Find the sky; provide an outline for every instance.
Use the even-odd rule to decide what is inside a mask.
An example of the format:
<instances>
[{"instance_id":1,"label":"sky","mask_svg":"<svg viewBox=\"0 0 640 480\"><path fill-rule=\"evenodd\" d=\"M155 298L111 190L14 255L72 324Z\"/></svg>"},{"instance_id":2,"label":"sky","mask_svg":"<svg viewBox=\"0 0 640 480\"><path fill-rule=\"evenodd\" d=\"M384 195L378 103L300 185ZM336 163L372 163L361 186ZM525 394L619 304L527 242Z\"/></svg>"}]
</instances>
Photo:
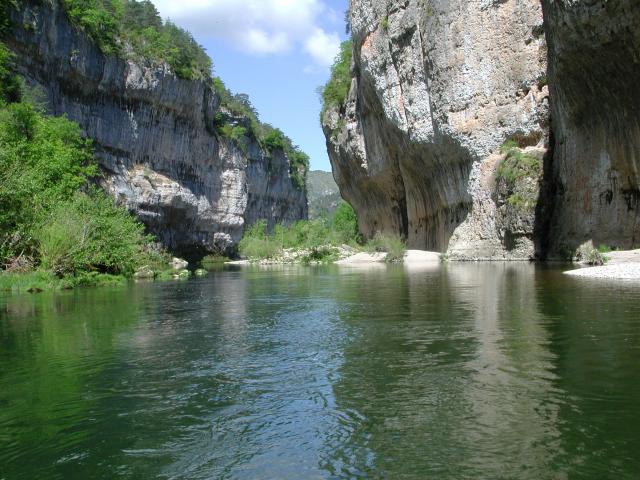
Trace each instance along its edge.
<instances>
[{"instance_id":1,"label":"sky","mask_svg":"<svg viewBox=\"0 0 640 480\"><path fill-rule=\"evenodd\" d=\"M348 0L153 0L161 15L191 32L195 39L206 49L214 64L214 71L232 92L248 94L262 121L279 128L309 155L312 169L330 171L324 136L319 123L320 101L316 89L327 81L331 65L339 49L340 42L345 39L344 13L348 7Z\"/></svg>"}]
</instances>

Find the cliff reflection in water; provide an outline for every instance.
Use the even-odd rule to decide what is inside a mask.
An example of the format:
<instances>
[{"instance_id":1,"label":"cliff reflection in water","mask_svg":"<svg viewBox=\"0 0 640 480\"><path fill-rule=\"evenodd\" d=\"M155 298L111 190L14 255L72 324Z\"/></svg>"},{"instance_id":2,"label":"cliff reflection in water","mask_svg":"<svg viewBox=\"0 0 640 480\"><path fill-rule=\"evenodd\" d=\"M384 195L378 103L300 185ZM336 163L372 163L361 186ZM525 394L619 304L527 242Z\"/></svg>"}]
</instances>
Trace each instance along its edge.
<instances>
[{"instance_id":1,"label":"cliff reflection in water","mask_svg":"<svg viewBox=\"0 0 640 480\"><path fill-rule=\"evenodd\" d=\"M637 366L640 359L640 296L636 285L598 283L567 278L556 269L523 264L448 264L409 269L379 264L371 268L281 267L222 271L183 283L136 284L126 288L83 290L61 294L4 297L0 303L0 478L247 478L573 478L632 477L640 468L636 453L640 448L640 390L637 386Z\"/></svg>"}]
</instances>

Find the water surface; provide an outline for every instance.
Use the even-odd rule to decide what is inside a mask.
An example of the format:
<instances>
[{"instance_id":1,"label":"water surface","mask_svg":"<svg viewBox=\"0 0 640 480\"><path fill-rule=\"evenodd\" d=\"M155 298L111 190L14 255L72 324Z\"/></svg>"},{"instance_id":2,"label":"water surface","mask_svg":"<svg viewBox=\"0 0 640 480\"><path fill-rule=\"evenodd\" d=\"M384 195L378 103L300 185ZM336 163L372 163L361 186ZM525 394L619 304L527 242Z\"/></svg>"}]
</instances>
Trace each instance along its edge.
<instances>
[{"instance_id":1,"label":"water surface","mask_svg":"<svg viewBox=\"0 0 640 480\"><path fill-rule=\"evenodd\" d=\"M522 264L451 264L423 269L379 266L371 269L293 268L229 270L181 283L153 283L51 294L0 297L0 479L354 479L640 478L640 284L563 277L559 269Z\"/></svg>"}]
</instances>

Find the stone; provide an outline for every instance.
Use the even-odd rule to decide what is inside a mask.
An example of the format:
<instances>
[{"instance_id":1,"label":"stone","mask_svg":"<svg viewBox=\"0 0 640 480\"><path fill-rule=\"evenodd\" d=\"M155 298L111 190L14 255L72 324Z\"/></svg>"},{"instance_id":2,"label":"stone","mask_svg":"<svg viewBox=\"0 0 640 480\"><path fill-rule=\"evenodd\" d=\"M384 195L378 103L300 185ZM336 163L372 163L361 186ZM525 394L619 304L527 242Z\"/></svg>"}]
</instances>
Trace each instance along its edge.
<instances>
[{"instance_id":1,"label":"stone","mask_svg":"<svg viewBox=\"0 0 640 480\"><path fill-rule=\"evenodd\" d=\"M151 279L155 278L156 274L155 273L151 268L151 267L146 265L141 267L133 274L134 279Z\"/></svg>"},{"instance_id":2,"label":"stone","mask_svg":"<svg viewBox=\"0 0 640 480\"><path fill-rule=\"evenodd\" d=\"M335 262L335 264L340 265L351 265L377 263L381 263L385 262L386 257L388 253L382 252L369 253L365 252L361 252L356 254Z\"/></svg>"},{"instance_id":3,"label":"stone","mask_svg":"<svg viewBox=\"0 0 640 480\"><path fill-rule=\"evenodd\" d=\"M174 270L182 270L187 268L189 263L185 260L180 258L174 257L172 260L172 266Z\"/></svg>"},{"instance_id":4,"label":"stone","mask_svg":"<svg viewBox=\"0 0 640 480\"><path fill-rule=\"evenodd\" d=\"M405 237L408 247L437 251L457 260L523 260L559 256L562 251L573 250L586 241L629 249L640 240L640 120L637 111L640 100L640 11L636 0L597 2L583 0L506 0L495 2L481 0L354 0L349 3L353 39L352 82L344 105L329 107L323 114L322 123L335 179L342 195L356 210L361 231L367 239L381 233ZM543 167L534 175L507 186L497 176L507 156L500 148L508 141L515 142L521 154L535 156Z\"/></svg>"},{"instance_id":5,"label":"stone","mask_svg":"<svg viewBox=\"0 0 640 480\"><path fill-rule=\"evenodd\" d=\"M442 255L437 252L432 252L420 250L406 250L404 258L404 263L407 264L434 263L440 263L442 260Z\"/></svg>"},{"instance_id":6,"label":"stone","mask_svg":"<svg viewBox=\"0 0 640 480\"><path fill-rule=\"evenodd\" d=\"M265 218L270 226L278 223L290 223L307 217L306 189L297 186L290 172L292 167L286 155L280 149L269 154L255 138L249 138L244 148L216 132L213 121L216 114L221 111L220 98L206 81L180 79L165 65L137 62L104 55L84 33L71 25L59 0L47 2L24 0L17 9L10 6L8 10L13 26L2 39L14 53L18 70L30 86L37 86L44 92L49 112L56 115L64 114L80 125L85 135L92 139L95 152L102 170L101 182L103 187L138 217L165 246L181 255L195 256L210 253L231 252L243 233L244 227ZM241 117L233 120L240 122L249 121Z\"/></svg>"}]
</instances>

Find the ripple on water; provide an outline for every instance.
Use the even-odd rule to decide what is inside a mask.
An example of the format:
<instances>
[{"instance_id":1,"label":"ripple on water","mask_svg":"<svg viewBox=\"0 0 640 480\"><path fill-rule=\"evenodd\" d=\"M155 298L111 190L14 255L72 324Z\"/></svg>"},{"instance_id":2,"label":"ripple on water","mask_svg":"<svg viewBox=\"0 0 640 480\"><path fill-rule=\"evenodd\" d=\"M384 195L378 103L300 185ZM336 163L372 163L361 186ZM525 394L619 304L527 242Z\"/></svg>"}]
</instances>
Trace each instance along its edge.
<instances>
[{"instance_id":1,"label":"ripple on water","mask_svg":"<svg viewBox=\"0 0 640 480\"><path fill-rule=\"evenodd\" d=\"M640 470L640 390L637 385L637 366L640 359L640 291L629 286L575 281L557 270L526 265L451 265L424 271L387 267L344 271L328 267L220 272L181 284L145 284L122 289L81 291L63 296L5 297L0 319L0 478L234 478L400 478L633 478Z\"/></svg>"}]
</instances>

